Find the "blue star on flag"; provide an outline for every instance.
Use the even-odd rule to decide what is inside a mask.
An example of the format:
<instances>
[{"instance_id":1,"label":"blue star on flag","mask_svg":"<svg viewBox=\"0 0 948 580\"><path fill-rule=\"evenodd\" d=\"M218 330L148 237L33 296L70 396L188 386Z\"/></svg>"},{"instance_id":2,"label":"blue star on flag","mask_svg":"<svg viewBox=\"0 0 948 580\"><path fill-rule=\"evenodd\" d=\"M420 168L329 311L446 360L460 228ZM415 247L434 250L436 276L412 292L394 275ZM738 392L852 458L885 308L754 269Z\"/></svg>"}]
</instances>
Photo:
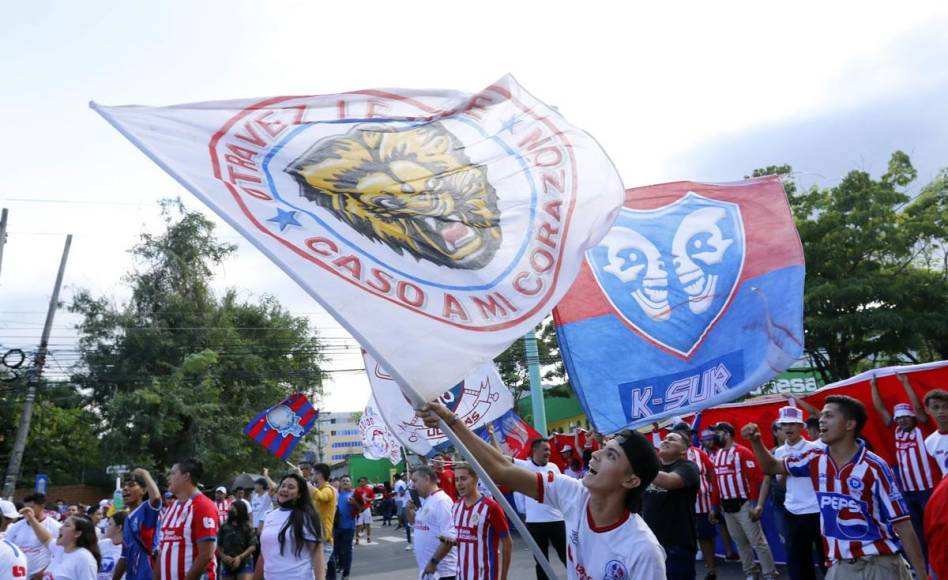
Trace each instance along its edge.
<instances>
[{"instance_id":1,"label":"blue star on flag","mask_svg":"<svg viewBox=\"0 0 948 580\"><path fill-rule=\"evenodd\" d=\"M513 134L515 125L521 121L515 116L511 116L510 118L503 122L500 132L507 131Z\"/></svg>"},{"instance_id":2,"label":"blue star on flag","mask_svg":"<svg viewBox=\"0 0 948 580\"><path fill-rule=\"evenodd\" d=\"M271 218L267 219L267 221L279 224L281 232L285 230L290 225L302 227L295 217L296 211L286 211L281 208L277 208L277 215Z\"/></svg>"}]
</instances>

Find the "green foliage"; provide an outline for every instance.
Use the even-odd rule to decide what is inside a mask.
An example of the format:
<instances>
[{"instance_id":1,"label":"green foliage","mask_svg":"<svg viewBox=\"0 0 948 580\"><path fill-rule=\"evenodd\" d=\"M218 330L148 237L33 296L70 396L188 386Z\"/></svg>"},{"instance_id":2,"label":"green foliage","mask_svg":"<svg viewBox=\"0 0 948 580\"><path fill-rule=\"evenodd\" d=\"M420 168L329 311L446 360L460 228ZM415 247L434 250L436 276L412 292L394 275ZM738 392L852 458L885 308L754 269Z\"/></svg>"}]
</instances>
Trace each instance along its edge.
<instances>
[{"instance_id":1,"label":"green foliage","mask_svg":"<svg viewBox=\"0 0 948 580\"><path fill-rule=\"evenodd\" d=\"M256 413L297 390L311 395L321 390L320 344L305 319L291 315L271 296L252 302L241 300L233 289L216 298L208 287L214 270L235 250L234 246L216 241L213 224L198 213L186 211L179 202L163 202L166 231L157 236L145 235L131 251L140 266L125 278L131 289L131 300L117 307L108 299L80 290L70 308L82 316L80 346L83 353L82 370L73 378L87 393L101 425L102 448L108 463L124 463L162 470L186 456L196 456L206 464L208 482L220 481L235 472L280 464L267 452L243 435L242 428Z\"/></svg>"},{"instance_id":2,"label":"green foliage","mask_svg":"<svg viewBox=\"0 0 948 580\"><path fill-rule=\"evenodd\" d=\"M564 366L560 356L552 317L548 317L539 326L536 334L539 360L541 367L541 381L548 384L553 382L554 386L546 391L547 396L569 396L571 392L568 383L566 383ZM530 386L524 341L522 338L516 341L505 351L495 359L499 374L513 394L515 405L525 395L529 393Z\"/></svg>"},{"instance_id":3,"label":"green foliage","mask_svg":"<svg viewBox=\"0 0 948 580\"><path fill-rule=\"evenodd\" d=\"M754 171L754 176L773 174L782 176L804 248L806 261L805 316L806 351L826 382L847 378L867 366L896 361L924 362L948 357L948 266L945 247L948 240L948 174L944 170L913 199L905 190L918 176L907 154L896 150L885 173L877 180L864 171L852 171L835 187L799 192L792 180L790 165L774 166Z\"/></svg>"},{"instance_id":4,"label":"green foliage","mask_svg":"<svg viewBox=\"0 0 948 580\"><path fill-rule=\"evenodd\" d=\"M32 487L36 473L43 473L49 476L51 485L75 483L82 481L85 473L99 467L101 459L98 440L95 430L96 416L83 405L81 396L69 385L49 385L40 383L33 409L26 451L24 455L17 487ZM22 411L26 382L24 374L19 381L4 384L0 393L0 454L4 467L12 451Z\"/></svg>"}]
</instances>

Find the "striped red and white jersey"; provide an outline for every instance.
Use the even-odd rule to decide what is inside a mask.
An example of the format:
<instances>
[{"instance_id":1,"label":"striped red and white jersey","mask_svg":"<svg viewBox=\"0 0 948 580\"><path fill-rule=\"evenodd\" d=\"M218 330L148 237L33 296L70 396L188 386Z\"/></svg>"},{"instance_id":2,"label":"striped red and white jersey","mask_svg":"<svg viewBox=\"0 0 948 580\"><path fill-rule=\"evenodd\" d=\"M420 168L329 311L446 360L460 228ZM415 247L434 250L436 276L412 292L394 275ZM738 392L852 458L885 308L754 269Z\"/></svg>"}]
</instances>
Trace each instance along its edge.
<instances>
[{"instance_id":1,"label":"striped red and white jersey","mask_svg":"<svg viewBox=\"0 0 948 580\"><path fill-rule=\"evenodd\" d=\"M161 518L158 562L161 580L184 580L197 554L199 542L216 541L219 527L217 506L211 500L199 492L184 502L177 500L170 505ZM213 553L207 568L207 580L216 580L216 562Z\"/></svg>"},{"instance_id":2,"label":"striped red and white jersey","mask_svg":"<svg viewBox=\"0 0 948 580\"><path fill-rule=\"evenodd\" d=\"M895 554L901 547L891 524L909 518L909 513L889 467L881 458L861 445L851 461L838 469L827 450L811 450L796 458L785 458L783 462L789 474L798 477L810 477L817 496L821 517L821 527L828 560L833 561L869 556Z\"/></svg>"},{"instance_id":3,"label":"striped red and white jersey","mask_svg":"<svg viewBox=\"0 0 948 580\"><path fill-rule=\"evenodd\" d=\"M713 457L714 469L721 500L734 499L758 500L763 476L752 452L748 448L734 443L730 448L718 450Z\"/></svg>"},{"instance_id":4,"label":"striped red and white jersey","mask_svg":"<svg viewBox=\"0 0 948 580\"><path fill-rule=\"evenodd\" d=\"M219 519L219 524L222 524L226 521L229 510L232 505L232 500L226 498L222 500L214 500L215 505L218 513Z\"/></svg>"},{"instance_id":5,"label":"striped red and white jersey","mask_svg":"<svg viewBox=\"0 0 948 580\"><path fill-rule=\"evenodd\" d=\"M687 452L687 459L698 466L700 481L700 487L697 495L695 508L697 513L709 513L713 505L719 504L719 500L715 478L715 472L714 465L711 459L705 451L696 447L690 447Z\"/></svg>"},{"instance_id":6,"label":"striped red and white jersey","mask_svg":"<svg viewBox=\"0 0 948 580\"><path fill-rule=\"evenodd\" d=\"M509 535L509 528L502 510L495 500L482 496L473 505L467 506L463 498L453 505L453 517L458 536L458 572L457 576L459 580L498 580L500 571L500 563L498 559L499 540Z\"/></svg>"},{"instance_id":7,"label":"striped red and white jersey","mask_svg":"<svg viewBox=\"0 0 948 580\"><path fill-rule=\"evenodd\" d=\"M896 453L899 475L903 491L924 491L933 489L940 479L941 472L933 457L928 452L921 429L917 426L910 431L906 431L896 425L895 432Z\"/></svg>"}]
</instances>

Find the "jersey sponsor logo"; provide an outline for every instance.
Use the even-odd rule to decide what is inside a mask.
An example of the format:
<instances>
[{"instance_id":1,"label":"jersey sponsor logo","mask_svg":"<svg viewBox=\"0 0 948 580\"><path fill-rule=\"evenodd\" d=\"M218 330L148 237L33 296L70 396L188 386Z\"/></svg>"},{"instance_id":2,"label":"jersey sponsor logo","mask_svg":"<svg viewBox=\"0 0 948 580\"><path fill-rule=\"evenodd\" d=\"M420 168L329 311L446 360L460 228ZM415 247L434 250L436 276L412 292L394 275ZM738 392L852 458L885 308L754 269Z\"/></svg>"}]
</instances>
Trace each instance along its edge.
<instances>
[{"instance_id":1,"label":"jersey sponsor logo","mask_svg":"<svg viewBox=\"0 0 948 580\"><path fill-rule=\"evenodd\" d=\"M603 580L626 580L629 576L628 572L623 563L617 560L612 560L607 562L604 568L603 575Z\"/></svg>"},{"instance_id":2,"label":"jersey sponsor logo","mask_svg":"<svg viewBox=\"0 0 948 580\"><path fill-rule=\"evenodd\" d=\"M838 493L818 493L824 536L845 540L865 542L872 542L880 539L881 535L878 527L871 517L866 503Z\"/></svg>"},{"instance_id":3,"label":"jersey sponsor logo","mask_svg":"<svg viewBox=\"0 0 948 580\"><path fill-rule=\"evenodd\" d=\"M679 199L668 205L652 210L622 209L613 227L600 244L588 253L595 278L617 313L627 324L650 340L683 357L689 357L727 308L744 266L745 243L744 224L737 204L707 198L690 190ZM668 226L660 229L652 225L658 220ZM673 307L686 304L687 308Z\"/></svg>"}]
</instances>

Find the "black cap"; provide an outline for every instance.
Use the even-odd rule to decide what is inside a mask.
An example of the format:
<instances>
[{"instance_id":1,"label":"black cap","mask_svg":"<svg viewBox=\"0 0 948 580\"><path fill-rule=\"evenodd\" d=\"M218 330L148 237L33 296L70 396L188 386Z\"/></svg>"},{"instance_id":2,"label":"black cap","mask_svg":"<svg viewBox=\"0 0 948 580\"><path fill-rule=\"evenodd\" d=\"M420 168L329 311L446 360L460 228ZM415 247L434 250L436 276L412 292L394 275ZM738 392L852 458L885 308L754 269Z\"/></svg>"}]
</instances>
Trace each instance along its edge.
<instances>
[{"instance_id":1,"label":"black cap","mask_svg":"<svg viewBox=\"0 0 948 580\"><path fill-rule=\"evenodd\" d=\"M711 429L715 431L727 431L732 437L736 435L736 431L734 427L731 423L724 421L720 421L712 426Z\"/></svg>"},{"instance_id":2,"label":"black cap","mask_svg":"<svg viewBox=\"0 0 948 580\"><path fill-rule=\"evenodd\" d=\"M645 489L652 483L660 469L659 459L651 442L638 431L624 430L617 434L618 441L624 452L634 473L641 481L641 485L628 494L627 506L631 512L640 512L641 502L641 496Z\"/></svg>"},{"instance_id":3,"label":"black cap","mask_svg":"<svg viewBox=\"0 0 948 580\"><path fill-rule=\"evenodd\" d=\"M689 433L693 432L692 426L687 423L683 421L677 423L672 426L671 431L685 431Z\"/></svg>"}]
</instances>

